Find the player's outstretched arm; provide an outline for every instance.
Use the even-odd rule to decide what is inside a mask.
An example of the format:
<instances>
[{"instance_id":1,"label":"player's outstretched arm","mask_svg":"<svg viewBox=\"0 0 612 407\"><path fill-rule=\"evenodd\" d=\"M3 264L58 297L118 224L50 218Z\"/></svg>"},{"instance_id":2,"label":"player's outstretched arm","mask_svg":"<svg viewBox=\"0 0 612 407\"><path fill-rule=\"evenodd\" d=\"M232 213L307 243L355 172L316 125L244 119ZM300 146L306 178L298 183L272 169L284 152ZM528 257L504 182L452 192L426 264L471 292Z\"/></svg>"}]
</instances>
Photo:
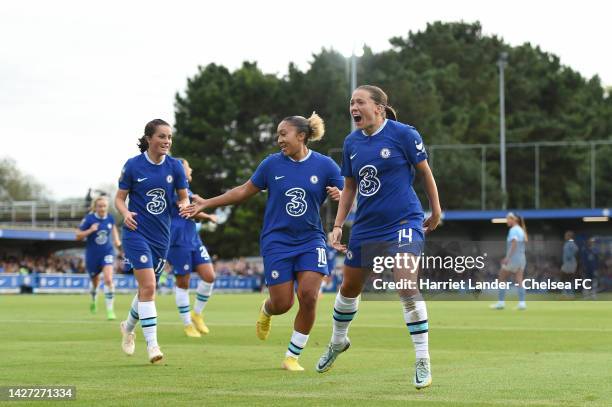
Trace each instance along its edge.
<instances>
[{"instance_id":1,"label":"player's outstretched arm","mask_svg":"<svg viewBox=\"0 0 612 407\"><path fill-rule=\"evenodd\" d=\"M441 215L441 209L437 187L436 183L431 170L426 159L416 164L416 168L423 180L426 193L428 197L431 213L431 214L424 222L425 233L428 233L436 229L440 221Z\"/></svg>"},{"instance_id":2,"label":"player's outstretched arm","mask_svg":"<svg viewBox=\"0 0 612 407\"><path fill-rule=\"evenodd\" d=\"M205 199L195 194L192 198L192 204L182 208L180 212L181 216L191 217L203 210L209 208L213 208L237 204L246 200L261 191L253 184L251 180L249 180L243 184L228 191L221 195L209 199Z\"/></svg>"}]
</instances>

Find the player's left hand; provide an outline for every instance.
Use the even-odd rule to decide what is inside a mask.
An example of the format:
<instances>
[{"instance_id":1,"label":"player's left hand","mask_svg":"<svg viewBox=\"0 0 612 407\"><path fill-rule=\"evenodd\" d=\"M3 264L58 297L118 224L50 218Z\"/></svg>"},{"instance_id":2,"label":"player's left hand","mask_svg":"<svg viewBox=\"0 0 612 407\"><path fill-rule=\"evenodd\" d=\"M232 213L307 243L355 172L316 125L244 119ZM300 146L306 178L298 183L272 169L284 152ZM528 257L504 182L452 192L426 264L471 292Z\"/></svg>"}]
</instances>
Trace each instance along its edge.
<instances>
[{"instance_id":1,"label":"player's left hand","mask_svg":"<svg viewBox=\"0 0 612 407\"><path fill-rule=\"evenodd\" d=\"M426 234L431 232L436 229L440 222L441 216L441 214L436 212L432 212L432 214L424 221L423 225L424 227L424 231Z\"/></svg>"},{"instance_id":2,"label":"player's left hand","mask_svg":"<svg viewBox=\"0 0 612 407\"><path fill-rule=\"evenodd\" d=\"M331 199L335 201L339 201L341 196L341 189L340 191L337 187L333 187L328 186L326 189L328 195Z\"/></svg>"}]
</instances>

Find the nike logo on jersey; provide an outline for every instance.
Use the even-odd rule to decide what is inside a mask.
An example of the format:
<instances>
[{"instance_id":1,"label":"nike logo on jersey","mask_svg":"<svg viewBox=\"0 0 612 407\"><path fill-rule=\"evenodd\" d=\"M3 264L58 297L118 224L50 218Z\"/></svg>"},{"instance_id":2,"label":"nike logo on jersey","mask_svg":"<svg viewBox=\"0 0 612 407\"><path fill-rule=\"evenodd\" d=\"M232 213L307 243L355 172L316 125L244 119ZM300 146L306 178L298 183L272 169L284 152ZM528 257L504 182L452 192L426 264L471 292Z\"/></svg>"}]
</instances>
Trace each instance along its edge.
<instances>
[{"instance_id":1,"label":"nike logo on jersey","mask_svg":"<svg viewBox=\"0 0 612 407\"><path fill-rule=\"evenodd\" d=\"M356 154L350 155L350 159L352 160L357 154L358 153L354 153Z\"/></svg>"},{"instance_id":2,"label":"nike logo on jersey","mask_svg":"<svg viewBox=\"0 0 612 407\"><path fill-rule=\"evenodd\" d=\"M137 178L137 182L139 182L139 183L147 179L147 177L143 178Z\"/></svg>"},{"instance_id":3,"label":"nike logo on jersey","mask_svg":"<svg viewBox=\"0 0 612 407\"><path fill-rule=\"evenodd\" d=\"M417 150L422 151L424 146L423 147L423 143L422 141L419 145L415 139L415 146Z\"/></svg>"},{"instance_id":4,"label":"nike logo on jersey","mask_svg":"<svg viewBox=\"0 0 612 407\"><path fill-rule=\"evenodd\" d=\"M278 180L285 177L286 176L275 176L275 180Z\"/></svg>"}]
</instances>

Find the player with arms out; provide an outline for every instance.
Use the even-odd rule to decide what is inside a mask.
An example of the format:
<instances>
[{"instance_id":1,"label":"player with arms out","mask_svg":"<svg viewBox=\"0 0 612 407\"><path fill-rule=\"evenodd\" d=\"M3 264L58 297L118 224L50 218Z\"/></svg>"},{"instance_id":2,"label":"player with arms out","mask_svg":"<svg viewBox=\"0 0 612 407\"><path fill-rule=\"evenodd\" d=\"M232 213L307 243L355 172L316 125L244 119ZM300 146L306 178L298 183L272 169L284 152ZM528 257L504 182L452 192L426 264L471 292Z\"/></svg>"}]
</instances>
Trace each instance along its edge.
<instances>
[{"instance_id":1,"label":"player with arms out","mask_svg":"<svg viewBox=\"0 0 612 407\"><path fill-rule=\"evenodd\" d=\"M425 233L430 232L436 228L440 219L441 211L436 184L427 162L427 154L421 137L414 127L396 121L396 113L388 104L388 97L380 88L366 84L355 89L350 100L350 114L358 128L346 137L343 148L342 174L345 178L345 188L341 197L333 229L332 243L338 250L346 253L342 283L334 304L332 337L326 353L320 358L316 368L321 373L328 371L338 356L349 348L348 328L358 309L358 302L371 266L364 253L368 243L384 244L390 251L407 253L407 256L420 256ZM428 344L428 318L425 302L417 289L398 290L403 308L403 315L413 343L416 355L414 383L417 390L431 385L430 362ZM425 220L423 210L412 185L416 171L423 180L431 210L431 216ZM348 246L341 244L342 228L356 195L358 195L356 214ZM394 267L393 273L395 281L417 281L418 269ZM419 264L413 261L407 264Z\"/></svg>"},{"instance_id":2,"label":"player with arms out","mask_svg":"<svg viewBox=\"0 0 612 407\"><path fill-rule=\"evenodd\" d=\"M339 167L332 159L308 148L308 142L320 140L325 132L322 119L314 113L307 119L301 116L290 116L281 121L277 129L277 140L281 152L269 156L262 161L251 178L244 184L216 197L208 199L194 197L194 203L184 214L193 214L203 209L235 204L243 201L263 190L269 190L260 240L260 248L264 263L265 282L269 289L269 297L261 306L259 318L256 324L256 333L259 339L266 340L270 332L272 316L286 313L293 305L295 283L299 305L299 309L294 322L294 328L281 368L291 371L303 371L298 359L306 345L315 320L317 301L322 280L328 273L325 238L319 211L328 194L334 200L339 200L343 186Z\"/></svg>"},{"instance_id":3,"label":"player with arms out","mask_svg":"<svg viewBox=\"0 0 612 407\"><path fill-rule=\"evenodd\" d=\"M145 126L144 134L139 140L140 154L128 160L123 168L114 205L124 218L123 234L122 238L125 255L133 267L138 286L138 293L134 299L127 320L121 323L122 339L122 348L126 354L130 355L134 353L135 326L139 320L145 337L150 362L155 363L164 358L157 341L157 313L155 303L156 283L164 267L170 242L170 205L175 204L171 199L176 190L178 197L178 205L187 205L189 201L187 190L187 181L182 163L168 155L172 142L172 131L168 123L159 119L154 119ZM125 202L129 195L129 207Z\"/></svg>"},{"instance_id":4,"label":"player with arms out","mask_svg":"<svg viewBox=\"0 0 612 407\"><path fill-rule=\"evenodd\" d=\"M177 205L172 205L171 210L172 215L171 228L171 243L168 255L168 259L176 279L175 298L180 317L184 325L184 331L187 336L196 338L209 333L209 329L204 322L202 313L212 293L215 276L211 258L199 235L194 220L181 217ZM189 282L192 271L196 272L201 279L198 283L193 310L190 309L189 288ZM186 159L178 158L182 164L188 181L192 182L192 169ZM217 216L200 212L193 218L200 220L216 222ZM175 195L174 202L179 197ZM193 195L189 189L189 195Z\"/></svg>"},{"instance_id":5,"label":"player with arms out","mask_svg":"<svg viewBox=\"0 0 612 407\"><path fill-rule=\"evenodd\" d=\"M117 319L113 309L114 295L113 274L114 254L113 243L118 249L121 244L113 216L108 211L110 205L106 196L99 196L92 202L91 211L85 216L76 232L76 240L86 240L86 249L85 254L86 268L91 280L91 293L92 301L90 305L90 312L97 313L97 290L99 283L99 274L103 272L105 302L108 320Z\"/></svg>"}]
</instances>

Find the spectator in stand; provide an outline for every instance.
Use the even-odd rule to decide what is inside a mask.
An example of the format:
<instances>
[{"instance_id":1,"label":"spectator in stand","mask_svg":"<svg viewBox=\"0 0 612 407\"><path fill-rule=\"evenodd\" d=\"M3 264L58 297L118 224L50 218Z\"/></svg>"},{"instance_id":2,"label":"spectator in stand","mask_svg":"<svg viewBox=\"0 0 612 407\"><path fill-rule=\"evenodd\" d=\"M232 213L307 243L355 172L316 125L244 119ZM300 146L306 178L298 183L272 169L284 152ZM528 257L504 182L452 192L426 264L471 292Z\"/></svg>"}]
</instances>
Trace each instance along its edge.
<instances>
[{"instance_id":1,"label":"spectator in stand","mask_svg":"<svg viewBox=\"0 0 612 407\"><path fill-rule=\"evenodd\" d=\"M569 282L573 283L575 281L577 268L577 256L579 249L574 240L574 231L566 231L564 237L565 241L563 248L561 271L561 282ZM563 292L564 297L569 298L574 298L574 289L564 289Z\"/></svg>"}]
</instances>

